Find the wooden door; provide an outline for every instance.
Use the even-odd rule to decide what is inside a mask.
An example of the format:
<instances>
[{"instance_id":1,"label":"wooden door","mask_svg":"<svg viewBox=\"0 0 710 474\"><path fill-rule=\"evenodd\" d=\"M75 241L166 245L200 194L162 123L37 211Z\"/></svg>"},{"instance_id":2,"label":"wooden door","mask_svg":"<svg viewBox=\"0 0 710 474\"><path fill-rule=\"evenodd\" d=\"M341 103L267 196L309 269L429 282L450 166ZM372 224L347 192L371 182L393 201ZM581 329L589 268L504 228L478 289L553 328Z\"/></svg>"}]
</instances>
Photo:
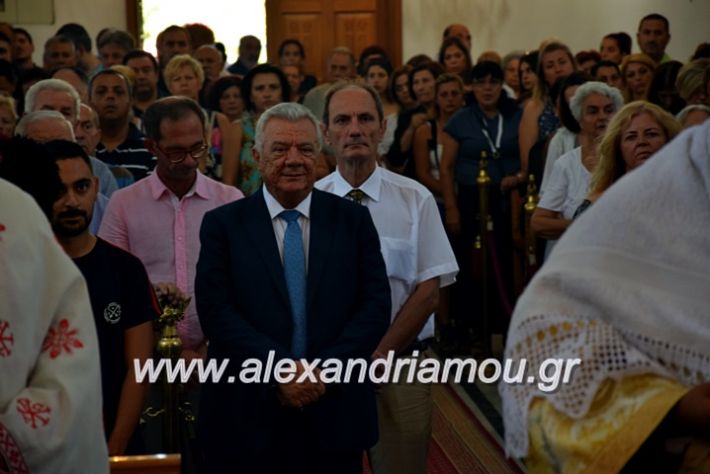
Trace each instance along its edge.
<instances>
[{"instance_id":1,"label":"wooden door","mask_svg":"<svg viewBox=\"0 0 710 474\"><path fill-rule=\"evenodd\" d=\"M274 64L278 64L278 46L284 39L295 38L302 42L306 51L305 72L316 76L320 80L324 80L327 55L332 48L339 46L345 46L351 49L357 58L365 47L376 44L384 48L395 66L401 64L401 0L266 0L267 28L267 48L269 61Z\"/></svg>"}]
</instances>

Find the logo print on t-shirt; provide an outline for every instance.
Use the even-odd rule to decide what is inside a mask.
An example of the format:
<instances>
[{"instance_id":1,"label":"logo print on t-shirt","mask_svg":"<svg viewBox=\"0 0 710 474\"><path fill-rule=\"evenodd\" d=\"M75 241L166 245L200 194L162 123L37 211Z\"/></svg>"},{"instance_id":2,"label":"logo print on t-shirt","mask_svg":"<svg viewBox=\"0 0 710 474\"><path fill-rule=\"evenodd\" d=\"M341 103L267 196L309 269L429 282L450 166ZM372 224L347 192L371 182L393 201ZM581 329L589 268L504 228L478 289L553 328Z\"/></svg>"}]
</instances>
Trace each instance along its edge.
<instances>
[{"instance_id":1,"label":"logo print on t-shirt","mask_svg":"<svg viewBox=\"0 0 710 474\"><path fill-rule=\"evenodd\" d=\"M108 304L104 310L104 317L107 322L111 324L115 324L120 321L121 313L121 306L117 303L113 302Z\"/></svg>"}]
</instances>

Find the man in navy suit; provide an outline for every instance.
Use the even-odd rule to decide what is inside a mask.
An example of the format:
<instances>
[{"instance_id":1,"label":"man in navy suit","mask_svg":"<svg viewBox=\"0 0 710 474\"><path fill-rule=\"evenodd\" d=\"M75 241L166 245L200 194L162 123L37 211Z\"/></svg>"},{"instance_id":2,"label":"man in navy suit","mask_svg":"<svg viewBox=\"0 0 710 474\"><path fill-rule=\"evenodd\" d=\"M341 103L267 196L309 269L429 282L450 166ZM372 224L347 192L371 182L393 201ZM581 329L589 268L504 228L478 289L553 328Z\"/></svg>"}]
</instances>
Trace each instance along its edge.
<instances>
[{"instance_id":1,"label":"man in navy suit","mask_svg":"<svg viewBox=\"0 0 710 474\"><path fill-rule=\"evenodd\" d=\"M196 279L196 299L201 323L209 342L208 358L231 361L220 383L204 385L200 409L199 436L203 450L206 472L266 472L361 473L363 451L377 442L377 419L374 389L370 383L327 383L311 378L301 383L273 383L274 377L263 383L243 383L239 377L243 361L256 359L267 365L270 352L276 361L289 359L311 363L316 359L338 359L345 365L350 357L369 360L388 326L391 306L390 291L377 233L367 208L314 189L316 159L323 143L317 119L303 106L284 102L266 111L257 124L254 152L264 183L262 191L206 214L201 229L202 244ZM296 373L304 372L303 362L296 362Z\"/></svg>"}]
</instances>

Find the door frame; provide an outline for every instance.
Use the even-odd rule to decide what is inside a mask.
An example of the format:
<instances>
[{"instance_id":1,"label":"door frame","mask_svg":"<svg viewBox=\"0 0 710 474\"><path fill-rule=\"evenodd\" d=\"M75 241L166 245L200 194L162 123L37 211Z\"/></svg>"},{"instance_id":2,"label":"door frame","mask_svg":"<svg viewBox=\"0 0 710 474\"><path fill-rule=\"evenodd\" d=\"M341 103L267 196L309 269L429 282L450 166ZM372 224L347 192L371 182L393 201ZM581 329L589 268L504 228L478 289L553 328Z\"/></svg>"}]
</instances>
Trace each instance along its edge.
<instances>
[{"instance_id":1,"label":"door frame","mask_svg":"<svg viewBox=\"0 0 710 474\"><path fill-rule=\"evenodd\" d=\"M377 17L377 35L381 38L386 38L386 43L390 51L392 64L396 67L402 63L402 9L401 0L377 0L383 2L385 10L385 15ZM125 0L126 14L126 30L135 37L138 45L142 46L142 0ZM266 2L267 9L266 13L267 23L267 42L268 44L269 27L274 20L269 20L268 2Z\"/></svg>"}]
</instances>

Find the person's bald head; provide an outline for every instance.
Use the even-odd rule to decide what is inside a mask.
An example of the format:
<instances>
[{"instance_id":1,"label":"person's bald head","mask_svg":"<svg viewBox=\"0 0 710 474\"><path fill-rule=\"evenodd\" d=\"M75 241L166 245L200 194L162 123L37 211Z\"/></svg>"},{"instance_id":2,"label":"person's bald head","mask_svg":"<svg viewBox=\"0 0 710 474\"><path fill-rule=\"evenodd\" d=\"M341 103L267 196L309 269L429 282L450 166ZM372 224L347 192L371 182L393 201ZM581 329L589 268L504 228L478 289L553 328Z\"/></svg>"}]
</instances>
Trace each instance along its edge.
<instances>
[{"instance_id":1,"label":"person's bald head","mask_svg":"<svg viewBox=\"0 0 710 474\"><path fill-rule=\"evenodd\" d=\"M54 140L59 140L76 141L72 125L60 112L49 110L39 110L25 114L16 127L16 134L33 140L40 143L45 143Z\"/></svg>"},{"instance_id":2,"label":"person's bald head","mask_svg":"<svg viewBox=\"0 0 710 474\"><path fill-rule=\"evenodd\" d=\"M458 37L464 44L470 52L472 45L472 38L470 32L466 26L462 24L451 24L444 29L443 39L450 37Z\"/></svg>"}]
</instances>

